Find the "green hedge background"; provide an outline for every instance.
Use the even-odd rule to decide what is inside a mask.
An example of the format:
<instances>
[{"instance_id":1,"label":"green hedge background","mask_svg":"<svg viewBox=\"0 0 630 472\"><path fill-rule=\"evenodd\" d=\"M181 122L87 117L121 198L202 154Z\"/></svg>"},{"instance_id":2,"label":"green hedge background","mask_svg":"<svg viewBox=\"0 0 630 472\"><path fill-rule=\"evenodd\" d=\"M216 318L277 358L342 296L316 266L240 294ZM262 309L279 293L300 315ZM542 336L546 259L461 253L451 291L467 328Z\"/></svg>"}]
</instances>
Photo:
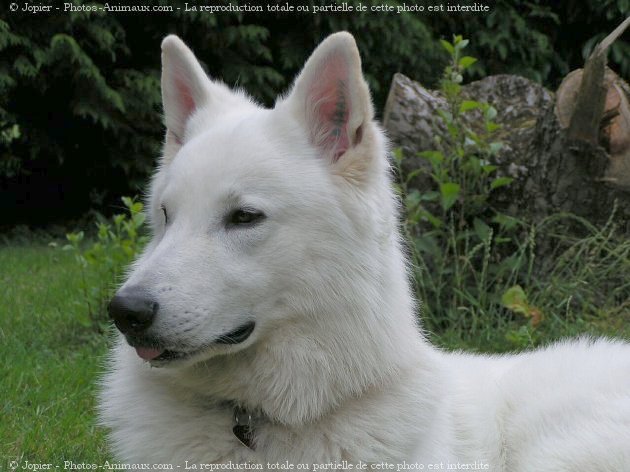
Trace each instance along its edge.
<instances>
[{"instance_id":1,"label":"green hedge background","mask_svg":"<svg viewBox=\"0 0 630 472\"><path fill-rule=\"evenodd\" d=\"M171 13L10 13L7 1L0 12L0 203L3 216L0 229L20 223L35 225L72 221L92 209L108 214L118 205L120 195L140 192L160 151L162 132L159 80L161 39L168 33L177 33L190 45L212 76L242 87L265 105L271 105L275 96L285 90L316 44L332 31L349 30L357 39L378 110L382 109L392 75L399 71L429 86L435 84L447 60L437 40L459 33L472 40L467 53L481 59L472 72L477 77L498 73L515 73L534 79L553 89L567 72L580 66L596 42L630 14L630 0L498 0L491 3L491 13L428 14L410 13L318 14L276 13L254 14L222 13L216 14L175 11ZM609 62L623 77L630 78L630 39L627 34L613 45ZM149 4L178 5L174 2L156 1ZM364 0L363 5L384 3ZM315 0L310 4L332 3ZM387 1L395 5L405 2Z\"/></svg>"}]
</instances>

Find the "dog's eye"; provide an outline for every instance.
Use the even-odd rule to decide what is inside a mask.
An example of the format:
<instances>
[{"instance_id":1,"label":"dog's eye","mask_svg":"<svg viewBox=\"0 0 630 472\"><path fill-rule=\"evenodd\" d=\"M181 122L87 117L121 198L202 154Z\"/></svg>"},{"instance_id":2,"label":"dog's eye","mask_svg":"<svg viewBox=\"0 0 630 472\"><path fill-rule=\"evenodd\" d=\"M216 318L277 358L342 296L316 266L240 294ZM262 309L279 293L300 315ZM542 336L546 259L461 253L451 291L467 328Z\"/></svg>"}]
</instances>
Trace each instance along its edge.
<instances>
[{"instance_id":1,"label":"dog's eye","mask_svg":"<svg viewBox=\"0 0 630 472\"><path fill-rule=\"evenodd\" d=\"M163 214L164 220L164 221L165 226L168 222L168 216L167 211L164 205L162 205L161 208Z\"/></svg>"},{"instance_id":2,"label":"dog's eye","mask_svg":"<svg viewBox=\"0 0 630 472\"><path fill-rule=\"evenodd\" d=\"M265 218L265 214L257 210L241 208L231 212L228 216L227 221L227 226L250 226L255 224L259 222Z\"/></svg>"}]
</instances>

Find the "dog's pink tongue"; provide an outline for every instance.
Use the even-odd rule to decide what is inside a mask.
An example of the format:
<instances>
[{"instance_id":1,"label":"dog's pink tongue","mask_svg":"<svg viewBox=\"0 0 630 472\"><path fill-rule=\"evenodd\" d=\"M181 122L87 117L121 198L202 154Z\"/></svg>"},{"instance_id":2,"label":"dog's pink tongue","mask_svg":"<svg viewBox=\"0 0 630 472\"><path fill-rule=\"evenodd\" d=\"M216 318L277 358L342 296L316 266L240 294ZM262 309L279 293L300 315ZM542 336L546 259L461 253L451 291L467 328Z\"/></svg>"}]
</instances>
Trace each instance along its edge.
<instances>
[{"instance_id":1,"label":"dog's pink tongue","mask_svg":"<svg viewBox=\"0 0 630 472\"><path fill-rule=\"evenodd\" d=\"M136 351L139 357L141 357L143 360L148 361L157 357L162 354L165 350L156 349L152 348L136 347Z\"/></svg>"}]
</instances>

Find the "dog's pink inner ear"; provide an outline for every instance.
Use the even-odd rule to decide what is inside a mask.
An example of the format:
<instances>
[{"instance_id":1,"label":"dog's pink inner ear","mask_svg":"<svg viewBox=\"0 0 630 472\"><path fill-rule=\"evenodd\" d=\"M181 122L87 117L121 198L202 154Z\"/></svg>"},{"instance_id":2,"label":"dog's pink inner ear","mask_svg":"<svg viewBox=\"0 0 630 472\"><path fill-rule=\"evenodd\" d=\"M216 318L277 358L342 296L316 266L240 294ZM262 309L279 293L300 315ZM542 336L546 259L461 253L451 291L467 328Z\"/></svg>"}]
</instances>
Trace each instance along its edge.
<instances>
[{"instance_id":1,"label":"dog's pink inner ear","mask_svg":"<svg viewBox=\"0 0 630 472\"><path fill-rule=\"evenodd\" d=\"M350 147L348 124L352 105L348 88L348 64L342 55L336 54L326 61L319 72L314 78L308 94L307 112L310 116L312 138L315 145L323 149L325 154L331 158L333 162L337 161Z\"/></svg>"},{"instance_id":2,"label":"dog's pink inner ear","mask_svg":"<svg viewBox=\"0 0 630 472\"><path fill-rule=\"evenodd\" d=\"M186 118L190 116L195 109L195 105L190 88L186 82L180 78L176 78L176 87L179 97L182 114Z\"/></svg>"},{"instance_id":3,"label":"dog's pink inner ear","mask_svg":"<svg viewBox=\"0 0 630 472\"><path fill-rule=\"evenodd\" d=\"M196 106L190 87L187 80L181 77L176 77L174 81L175 83L176 98L178 103L179 127L184 130L185 124L195 110ZM177 141L181 144L183 137L175 134Z\"/></svg>"}]
</instances>

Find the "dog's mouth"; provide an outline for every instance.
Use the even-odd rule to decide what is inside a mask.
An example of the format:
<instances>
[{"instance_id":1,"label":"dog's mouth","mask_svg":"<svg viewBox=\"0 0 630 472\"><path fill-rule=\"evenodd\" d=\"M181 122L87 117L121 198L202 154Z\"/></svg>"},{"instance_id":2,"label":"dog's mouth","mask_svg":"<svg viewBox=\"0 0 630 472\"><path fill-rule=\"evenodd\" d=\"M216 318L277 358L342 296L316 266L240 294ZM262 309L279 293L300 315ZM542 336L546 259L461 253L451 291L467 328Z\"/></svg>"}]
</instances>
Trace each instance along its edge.
<instances>
[{"instance_id":1,"label":"dog's mouth","mask_svg":"<svg viewBox=\"0 0 630 472\"><path fill-rule=\"evenodd\" d=\"M208 346L192 351L180 351L164 349L157 347L151 347L137 346L132 342L129 343L135 348L137 355L145 361L149 362L153 365L163 365L173 361L191 358L214 345L234 345L239 344L248 339L254 330L255 326L255 321L250 321L243 324L231 331L221 335L211 342Z\"/></svg>"},{"instance_id":2,"label":"dog's mouth","mask_svg":"<svg viewBox=\"0 0 630 472\"><path fill-rule=\"evenodd\" d=\"M216 344L223 344L228 345L239 344L245 341L250 336L253 331L255 327L255 321L249 321L232 331L222 335L217 338L214 342Z\"/></svg>"}]
</instances>

